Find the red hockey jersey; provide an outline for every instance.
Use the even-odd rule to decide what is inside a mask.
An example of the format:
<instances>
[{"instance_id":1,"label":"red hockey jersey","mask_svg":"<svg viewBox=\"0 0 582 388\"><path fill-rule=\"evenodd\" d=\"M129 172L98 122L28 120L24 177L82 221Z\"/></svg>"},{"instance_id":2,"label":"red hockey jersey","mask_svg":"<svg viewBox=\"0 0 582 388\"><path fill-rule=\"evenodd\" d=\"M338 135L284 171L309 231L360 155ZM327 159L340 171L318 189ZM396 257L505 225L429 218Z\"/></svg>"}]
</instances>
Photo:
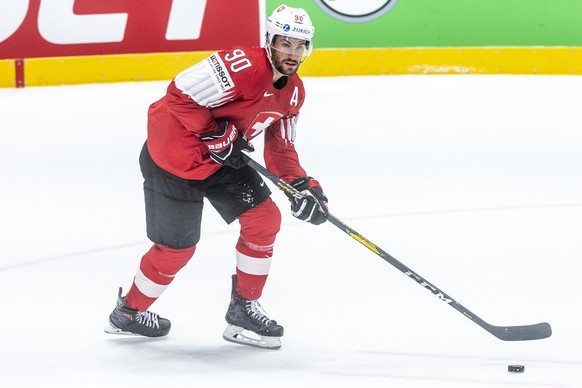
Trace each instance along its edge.
<instances>
[{"instance_id":1,"label":"red hockey jersey","mask_svg":"<svg viewBox=\"0 0 582 388\"><path fill-rule=\"evenodd\" d=\"M218 122L228 120L250 140L265 132L264 155L267 168L288 182L306 174L299 162L294 143L296 121L305 96L303 84L298 75L289 76L285 85L278 90L273 84L273 70L264 49L257 47L239 47L215 53L177 75L168 87L166 95L150 106L148 113L148 134L147 145L152 158L160 167L173 174L185 179L202 180L217 171L222 166L212 160L200 138L201 134L218 130Z\"/></svg>"}]
</instances>

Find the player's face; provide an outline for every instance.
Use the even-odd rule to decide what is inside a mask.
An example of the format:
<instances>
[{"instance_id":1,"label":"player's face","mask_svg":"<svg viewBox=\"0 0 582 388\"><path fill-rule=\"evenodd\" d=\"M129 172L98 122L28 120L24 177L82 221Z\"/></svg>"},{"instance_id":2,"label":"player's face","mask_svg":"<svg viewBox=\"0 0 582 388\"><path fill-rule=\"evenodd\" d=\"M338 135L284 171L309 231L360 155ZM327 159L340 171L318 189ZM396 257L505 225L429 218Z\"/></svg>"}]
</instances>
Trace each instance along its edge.
<instances>
[{"instance_id":1,"label":"player's face","mask_svg":"<svg viewBox=\"0 0 582 388\"><path fill-rule=\"evenodd\" d=\"M296 73L307 52L307 41L287 37L277 36L271 46L272 60L274 66L282 75L290 76Z\"/></svg>"}]
</instances>

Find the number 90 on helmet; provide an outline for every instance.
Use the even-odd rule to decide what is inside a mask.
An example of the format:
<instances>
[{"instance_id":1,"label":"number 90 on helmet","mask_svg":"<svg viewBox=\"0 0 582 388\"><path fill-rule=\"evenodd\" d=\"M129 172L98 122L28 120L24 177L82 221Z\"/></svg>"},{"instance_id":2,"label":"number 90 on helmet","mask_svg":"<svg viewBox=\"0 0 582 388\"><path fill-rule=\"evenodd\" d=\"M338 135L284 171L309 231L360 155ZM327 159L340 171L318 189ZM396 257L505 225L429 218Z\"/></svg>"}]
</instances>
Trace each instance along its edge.
<instances>
[{"instance_id":1,"label":"number 90 on helmet","mask_svg":"<svg viewBox=\"0 0 582 388\"><path fill-rule=\"evenodd\" d=\"M301 8L293 8L285 5L281 5L274 10L271 16L267 18L266 25L266 50L271 57L271 47L273 44L276 36L288 37L305 41L306 52L301 57L301 63L309 56L312 50L312 40L314 33L314 27L309 16L305 10Z\"/></svg>"}]
</instances>

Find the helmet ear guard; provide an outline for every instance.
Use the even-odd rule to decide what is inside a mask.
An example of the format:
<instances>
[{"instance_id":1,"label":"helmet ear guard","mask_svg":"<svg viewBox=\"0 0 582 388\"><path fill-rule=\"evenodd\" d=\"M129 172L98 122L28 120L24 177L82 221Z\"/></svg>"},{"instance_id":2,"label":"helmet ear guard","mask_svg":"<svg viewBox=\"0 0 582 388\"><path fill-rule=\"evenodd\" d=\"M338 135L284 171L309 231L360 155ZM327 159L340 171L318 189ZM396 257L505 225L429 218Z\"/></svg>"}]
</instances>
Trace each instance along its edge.
<instances>
[{"instance_id":1,"label":"helmet ear guard","mask_svg":"<svg viewBox=\"0 0 582 388\"><path fill-rule=\"evenodd\" d=\"M302 57L301 63L308 57L312 50L312 40L314 33L314 27L311 22L310 18L305 9L289 7L285 5L281 5L274 11L271 16L267 18L266 27L266 36L265 47L270 59L272 54L271 49L277 35L305 41L307 51Z\"/></svg>"}]
</instances>

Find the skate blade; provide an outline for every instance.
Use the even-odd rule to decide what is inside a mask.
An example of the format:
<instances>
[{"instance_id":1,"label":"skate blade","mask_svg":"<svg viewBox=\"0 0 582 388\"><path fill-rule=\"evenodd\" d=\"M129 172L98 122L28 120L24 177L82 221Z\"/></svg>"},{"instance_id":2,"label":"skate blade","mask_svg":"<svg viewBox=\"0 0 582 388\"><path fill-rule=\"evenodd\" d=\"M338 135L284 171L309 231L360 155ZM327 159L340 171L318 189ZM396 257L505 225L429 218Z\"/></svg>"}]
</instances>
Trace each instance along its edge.
<instances>
[{"instance_id":1,"label":"skate blade","mask_svg":"<svg viewBox=\"0 0 582 388\"><path fill-rule=\"evenodd\" d=\"M125 331L123 331L110 325L108 325L108 326L104 328L104 332L110 334L125 336L132 337L144 337L144 336L137 334Z\"/></svg>"},{"instance_id":2,"label":"skate blade","mask_svg":"<svg viewBox=\"0 0 582 388\"><path fill-rule=\"evenodd\" d=\"M281 342L280 337L262 336L250 331L244 329L240 327L229 324L223 332L223 339L229 342L261 348L266 349L271 349L273 350L281 348Z\"/></svg>"}]
</instances>

